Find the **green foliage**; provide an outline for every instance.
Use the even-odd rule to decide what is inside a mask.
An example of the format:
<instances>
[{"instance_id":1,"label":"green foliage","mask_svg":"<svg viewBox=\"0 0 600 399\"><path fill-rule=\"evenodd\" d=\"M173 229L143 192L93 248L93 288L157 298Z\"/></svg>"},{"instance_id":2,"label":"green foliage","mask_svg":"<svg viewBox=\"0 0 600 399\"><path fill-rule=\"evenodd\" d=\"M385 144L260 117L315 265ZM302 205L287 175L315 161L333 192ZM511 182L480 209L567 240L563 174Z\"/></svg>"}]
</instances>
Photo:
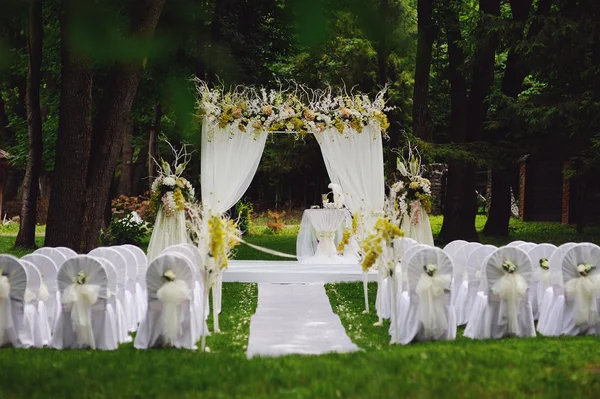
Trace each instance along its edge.
<instances>
[{"instance_id":1,"label":"green foliage","mask_svg":"<svg viewBox=\"0 0 600 399\"><path fill-rule=\"evenodd\" d=\"M237 224L241 231L245 234L249 232L251 228L252 224L252 220L253 206L250 202L239 201L235 207L235 212L237 216Z\"/></svg>"},{"instance_id":2,"label":"green foliage","mask_svg":"<svg viewBox=\"0 0 600 399\"><path fill-rule=\"evenodd\" d=\"M148 229L146 223L142 221L136 221L132 213L121 219L115 218L112 219L106 231L101 239L105 245L119 245L128 244L139 245L144 237L148 234Z\"/></svg>"}]
</instances>

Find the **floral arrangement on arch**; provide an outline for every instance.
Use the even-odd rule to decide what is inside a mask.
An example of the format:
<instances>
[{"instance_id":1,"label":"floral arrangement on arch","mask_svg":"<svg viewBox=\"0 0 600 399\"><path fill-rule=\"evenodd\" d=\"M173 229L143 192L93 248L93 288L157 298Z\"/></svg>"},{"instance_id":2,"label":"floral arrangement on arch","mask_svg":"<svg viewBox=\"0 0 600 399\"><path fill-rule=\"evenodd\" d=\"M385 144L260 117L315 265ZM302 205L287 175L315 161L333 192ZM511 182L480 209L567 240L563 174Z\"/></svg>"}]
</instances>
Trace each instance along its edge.
<instances>
[{"instance_id":1,"label":"floral arrangement on arch","mask_svg":"<svg viewBox=\"0 0 600 399\"><path fill-rule=\"evenodd\" d=\"M323 90L313 90L302 85L296 85L289 88L271 89L242 86L238 86L229 91L222 88L211 88L206 82L196 79L198 116L214 126L229 131L232 135L238 130L242 132L281 131L302 136L308 133L314 133L335 129L341 134L347 133L351 129L361 133L368 125L385 133L390 125L386 113L393 107L386 107L385 96L387 90L385 86L372 100L367 94L347 92L344 87L335 93L331 88Z\"/></svg>"},{"instance_id":2,"label":"floral arrangement on arch","mask_svg":"<svg viewBox=\"0 0 600 399\"><path fill-rule=\"evenodd\" d=\"M395 238L403 237L404 233L397 224L392 223L387 217L379 217L377 220L371 233L362 241L360 245L364 255L361 264L364 271L367 271L374 266L377 260L383 252L385 246L389 246Z\"/></svg>"},{"instance_id":3,"label":"floral arrangement on arch","mask_svg":"<svg viewBox=\"0 0 600 399\"><path fill-rule=\"evenodd\" d=\"M397 168L404 180L400 200L405 203L406 211L411 217L413 221L417 219L418 213L422 208L427 214L431 213L432 207L431 182L422 176L423 168L419 151L408 142L408 159L401 157L397 159Z\"/></svg>"},{"instance_id":4,"label":"floral arrangement on arch","mask_svg":"<svg viewBox=\"0 0 600 399\"><path fill-rule=\"evenodd\" d=\"M160 164L155 160L158 175L153 182L151 189L151 197L150 201L152 209L155 213L161 208L165 217L172 217L178 212L185 210L186 205L193 202L195 195L195 190L189 181L182 176L189 161L191 156L187 151L187 145L183 145L180 150L176 150L168 141L164 140L170 147L174 156L174 162L173 167L167 162L161 159Z\"/></svg>"}]
</instances>

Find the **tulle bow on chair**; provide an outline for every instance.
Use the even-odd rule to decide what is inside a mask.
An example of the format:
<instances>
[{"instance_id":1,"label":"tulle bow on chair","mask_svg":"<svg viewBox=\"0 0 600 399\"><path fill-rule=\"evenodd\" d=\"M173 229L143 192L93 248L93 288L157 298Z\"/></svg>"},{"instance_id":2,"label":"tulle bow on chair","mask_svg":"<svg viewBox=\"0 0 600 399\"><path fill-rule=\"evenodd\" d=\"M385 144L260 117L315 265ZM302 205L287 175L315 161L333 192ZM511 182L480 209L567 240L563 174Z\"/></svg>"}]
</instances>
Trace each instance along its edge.
<instances>
[{"instance_id":1,"label":"tulle bow on chair","mask_svg":"<svg viewBox=\"0 0 600 399\"><path fill-rule=\"evenodd\" d=\"M446 316L442 299L445 290L450 290L451 276L448 274L437 274L437 265L424 265L425 272L421 276L415 289L420 301L420 319L426 332L434 336L438 335L448 329L448 321Z\"/></svg>"},{"instance_id":2,"label":"tulle bow on chair","mask_svg":"<svg viewBox=\"0 0 600 399\"><path fill-rule=\"evenodd\" d=\"M597 295L600 294L600 274L594 274L590 275L582 275L567 282L565 285L566 294L574 300L575 304L575 321L576 325L580 325L584 323L594 324L600 321L600 316L596 299Z\"/></svg>"},{"instance_id":3,"label":"tulle bow on chair","mask_svg":"<svg viewBox=\"0 0 600 399\"><path fill-rule=\"evenodd\" d=\"M528 286L525 278L516 272L517 266L506 260L503 265L505 273L492 287L492 292L500 297L504 301L502 307L501 313L502 317L500 324L504 324L508 323L508 332L519 335L519 324L518 320L519 310L519 306L523 298L527 291Z\"/></svg>"},{"instance_id":4,"label":"tulle bow on chair","mask_svg":"<svg viewBox=\"0 0 600 399\"><path fill-rule=\"evenodd\" d=\"M177 338L182 334L182 317L180 307L181 303L191 299L191 293L185 281L177 280L173 272L168 270L165 274L166 277L170 271L171 276L168 279L157 292L157 298L162 303L163 307L161 314L162 330L162 334L167 344L171 345L175 345Z\"/></svg>"},{"instance_id":5,"label":"tulle bow on chair","mask_svg":"<svg viewBox=\"0 0 600 399\"><path fill-rule=\"evenodd\" d=\"M79 275L74 283L65 288L62 299L63 304L71 304L71 321L73 329L76 332L78 344L89 345L92 349L96 349L96 345L92 326L91 313L92 307L98 300L100 289L100 285L89 284L85 283L83 276Z\"/></svg>"}]
</instances>

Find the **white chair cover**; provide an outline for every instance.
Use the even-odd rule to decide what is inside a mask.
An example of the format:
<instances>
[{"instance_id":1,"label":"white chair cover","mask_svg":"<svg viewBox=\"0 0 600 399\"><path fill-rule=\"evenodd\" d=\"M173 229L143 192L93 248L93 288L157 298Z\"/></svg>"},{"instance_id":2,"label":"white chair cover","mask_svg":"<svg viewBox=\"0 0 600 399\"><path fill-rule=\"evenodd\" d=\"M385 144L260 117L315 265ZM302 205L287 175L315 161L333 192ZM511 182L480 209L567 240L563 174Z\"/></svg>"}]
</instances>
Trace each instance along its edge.
<instances>
[{"instance_id":1,"label":"white chair cover","mask_svg":"<svg viewBox=\"0 0 600 399\"><path fill-rule=\"evenodd\" d=\"M460 294L463 301L466 296L466 292L468 288L468 278L466 270L467 259L471 252L480 247L483 244L473 242L461 246L451 257L454 265L453 274L453 284L451 301L453 306L458 310L459 307L464 305L456 302L462 287L463 292ZM462 316L463 320L466 317Z\"/></svg>"},{"instance_id":2,"label":"white chair cover","mask_svg":"<svg viewBox=\"0 0 600 399\"><path fill-rule=\"evenodd\" d=\"M450 302L451 279L453 267L451 258L439 248L426 246L414 253L407 262L408 290L401 295L397 319L397 325L398 337L392 337L392 343L407 344L414 341L439 340L451 340L456 338L456 322L454 309ZM434 265L437 269L433 275L429 277L424 268L428 265Z\"/></svg>"},{"instance_id":3,"label":"white chair cover","mask_svg":"<svg viewBox=\"0 0 600 399\"><path fill-rule=\"evenodd\" d=\"M66 257L66 259L69 259L78 255L77 252L76 252L70 248L66 247L55 247L54 249L58 250L58 251Z\"/></svg>"},{"instance_id":4,"label":"white chair cover","mask_svg":"<svg viewBox=\"0 0 600 399\"><path fill-rule=\"evenodd\" d=\"M26 312L26 296L28 281L28 275L24 266L18 259L10 255L5 255L1 254L0 260L0 347L6 346L17 347L30 347L34 345L34 317L30 312Z\"/></svg>"},{"instance_id":5,"label":"white chair cover","mask_svg":"<svg viewBox=\"0 0 600 399\"><path fill-rule=\"evenodd\" d=\"M509 247L518 247L523 244L526 244L526 242L521 240L517 240L513 241L506 245Z\"/></svg>"},{"instance_id":6,"label":"white chair cover","mask_svg":"<svg viewBox=\"0 0 600 399\"><path fill-rule=\"evenodd\" d=\"M87 348L109 350L117 349L117 338L115 334L115 329L107 312L108 280L106 270L100 261L90 256L80 255L69 259L63 263L58 272L58 287L62 294L63 308L52 337L51 346L56 349L73 348ZM77 281L80 272L85 276L85 282L82 284Z\"/></svg>"},{"instance_id":7,"label":"white chair cover","mask_svg":"<svg viewBox=\"0 0 600 399\"><path fill-rule=\"evenodd\" d=\"M33 252L35 254L39 254L44 255L52 259L56 265L58 271L58 269L67 258L62 252L54 248L48 247L43 247L38 249Z\"/></svg>"},{"instance_id":8,"label":"white chair cover","mask_svg":"<svg viewBox=\"0 0 600 399\"><path fill-rule=\"evenodd\" d=\"M129 335L129 328L130 324L129 319L129 312L127 311L126 300L127 267L125 259L117 250L107 247L99 247L89 252L88 256L102 258L108 260L112 264L117 275L117 290L113 293L115 296L115 312L117 321L118 341L120 343L127 343L132 342L132 338Z\"/></svg>"},{"instance_id":9,"label":"white chair cover","mask_svg":"<svg viewBox=\"0 0 600 399\"><path fill-rule=\"evenodd\" d=\"M528 253L532 261L533 273L533 277L530 286L530 299L534 315L534 320L539 320L540 309L545 291L551 286L550 271L545 269L540 266L540 263L543 259L549 262L549 260L554 252L556 251L557 247L551 244L544 243L542 244L536 245L529 250Z\"/></svg>"},{"instance_id":10,"label":"white chair cover","mask_svg":"<svg viewBox=\"0 0 600 399\"><path fill-rule=\"evenodd\" d=\"M118 289L117 286L117 274L114 265L109 261L104 258L96 257L95 259L101 263L105 269L107 276L108 283L107 283L106 316L109 324L112 328L112 336L117 337L117 343L119 335L118 324L116 311L117 307L117 302L116 293Z\"/></svg>"},{"instance_id":11,"label":"white chair cover","mask_svg":"<svg viewBox=\"0 0 600 399\"><path fill-rule=\"evenodd\" d=\"M147 275L148 302L148 311L138 330L134 345L138 349L146 349L150 347L171 346L189 349L196 349L196 342L200 335L196 330L195 314L192 309L194 286L194 273L192 261L182 254L168 253L159 256L149 264ZM169 270L175 275L175 280L171 282L165 282L163 275Z\"/></svg>"},{"instance_id":12,"label":"white chair cover","mask_svg":"<svg viewBox=\"0 0 600 399\"><path fill-rule=\"evenodd\" d=\"M600 314L598 304L598 299L600 295L600 247L590 243L583 243L573 246L567 250L562 261L562 277L564 286L561 294L556 297L553 306L550 310L545 324L539 331L544 335L551 336L566 335L570 336L583 335L600 335ZM586 263L596 267L586 276L582 276L578 270L578 266Z\"/></svg>"},{"instance_id":13,"label":"white chair cover","mask_svg":"<svg viewBox=\"0 0 600 399\"><path fill-rule=\"evenodd\" d=\"M455 240L445 245L443 249L445 253L451 257L452 258L455 254L457 250L461 247L466 244L468 244L468 242L463 240Z\"/></svg>"},{"instance_id":14,"label":"white chair cover","mask_svg":"<svg viewBox=\"0 0 600 399\"><path fill-rule=\"evenodd\" d=\"M125 307L127 312L128 322L128 330L133 333L137 328L138 323L139 323L137 315L137 308L135 300L136 296L137 261L133 252L124 246L113 246L111 248L117 251L124 258L127 271L127 276L125 284Z\"/></svg>"},{"instance_id":15,"label":"white chair cover","mask_svg":"<svg viewBox=\"0 0 600 399\"><path fill-rule=\"evenodd\" d=\"M54 329L54 324L58 317L61 311L60 294L57 285L57 278L58 268L53 260L48 256L37 253L32 253L22 257L22 259L35 265L40 273L42 279L40 289L41 293L40 298L47 297L43 299L48 316L48 321L50 332ZM48 295L44 295L44 289Z\"/></svg>"},{"instance_id":16,"label":"white chair cover","mask_svg":"<svg viewBox=\"0 0 600 399\"><path fill-rule=\"evenodd\" d=\"M122 246L132 251L136 259L137 268L136 279L136 302L137 314L136 318L140 323L146 312L147 301L146 284L145 279L147 267L147 261L146 254L137 246L127 244Z\"/></svg>"},{"instance_id":17,"label":"white chair cover","mask_svg":"<svg viewBox=\"0 0 600 399\"><path fill-rule=\"evenodd\" d=\"M21 258L20 262L25 267L28 278L27 287L25 298L25 312L33 321L34 347L40 348L49 344L51 333L47 310L44 301L48 299L48 292L46 286L42 282L41 274L35 265Z\"/></svg>"},{"instance_id":18,"label":"white chair cover","mask_svg":"<svg viewBox=\"0 0 600 399\"><path fill-rule=\"evenodd\" d=\"M535 330L532 311L528 295L528 284L531 278L532 269L531 260L526 252L514 246L510 247L506 246L498 249L486 258L485 274L481 283L481 292L477 296L465 331L464 336L475 339L501 338L506 336L535 337ZM503 268L504 261L512 262L517 268L513 273L506 272Z\"/></svg>"},{"instance_id":19,"label":"white chair cover","mask_svg":"<svg viewBox=\"0 0 600 399\"><path fill-rule=\"evenodd\" d=\"M529 253L529 251L537 246L537 244L528 242L526 242L516 246L519 248Z\"/></svg>"},{"instance_id":20,"label":"white chair cover","mask_svg":"<svg viewBox=\"0 0 600 399\"><path fill-rule=\"evenodd\" d=\"M471 313L473 305L478 292L483 274L484 262L486 258L494 252L497 248L491 245L481 245L472 250L468 256L466 262L466 268L462 283L458 293L455 307L457 318L457 325L462 325L467 323ZM465 276L468 278L464 279Z\"/></svg>"},{"instance_id":21,"label":"white chair cover","mask_svg":"<svg viewBox=\"0 0 600 399\"><path fill-rule=\"evenodd\" d=\"M539 315L537 327L538 331L545 331L546 324L551 315L552 310L555 305L558 298L562 296L564 292L564 285L562 271L562 262L567 251L576 245L574 242L569 242L561 245L553 252L549 260L550 271L549 269L551 287L547 288L542 298L542 302L538 304L539 310Z\"/></svg>"},{"instance_id":22,"label":"white chair cover","mask_svg":"<svg viewBox=\"0 0 600 399\"><path fill-rule=\"evenodd\" d=\"M346 259L338 255L337 246L343 235L345 229L351 225L352 221L350 213L347 209L306 209L303 214L297 239L296 248L296 252L299 262L304 264L357 263L357 258Z\"/></svg>"}]
</instances>

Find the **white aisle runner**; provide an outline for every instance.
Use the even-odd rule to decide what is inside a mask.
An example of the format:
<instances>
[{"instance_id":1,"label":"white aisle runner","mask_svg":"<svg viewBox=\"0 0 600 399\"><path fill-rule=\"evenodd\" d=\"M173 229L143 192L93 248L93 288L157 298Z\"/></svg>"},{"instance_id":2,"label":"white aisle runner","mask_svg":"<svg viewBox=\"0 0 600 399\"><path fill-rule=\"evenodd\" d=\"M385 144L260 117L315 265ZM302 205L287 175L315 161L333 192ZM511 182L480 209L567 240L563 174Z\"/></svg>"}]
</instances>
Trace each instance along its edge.
<instances>
[{"instance_id":1,"label":"white aisle runner","mask_svg":"<svg viewBox=\"0 0 600 399\"><path fill-rule=\"evenodd\" d=\"M323 284L282 284L258 283L258 306L255 314L251 318L249 342L247 352L247 357L260 356L278 356L290 354L322 354L332 352L350 352L357 351L358 347L350 340L345 331L338 316L333 312Z\"/></svg>"}]
</instances>

